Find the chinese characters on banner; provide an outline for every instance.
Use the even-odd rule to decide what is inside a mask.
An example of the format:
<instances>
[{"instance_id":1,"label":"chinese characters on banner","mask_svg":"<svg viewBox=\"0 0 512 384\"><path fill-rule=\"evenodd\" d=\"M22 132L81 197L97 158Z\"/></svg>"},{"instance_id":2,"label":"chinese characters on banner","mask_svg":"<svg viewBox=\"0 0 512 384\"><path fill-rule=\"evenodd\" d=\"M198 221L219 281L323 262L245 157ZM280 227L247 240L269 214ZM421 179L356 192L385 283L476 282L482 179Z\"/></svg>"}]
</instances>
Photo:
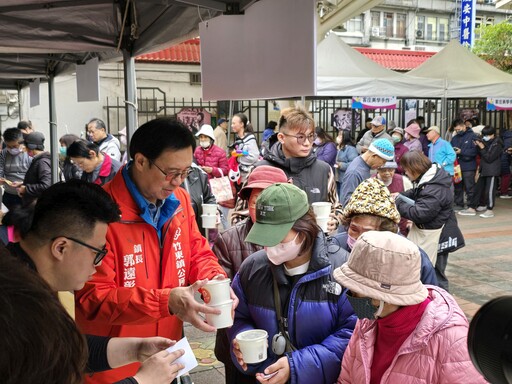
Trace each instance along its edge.
<instances>
[{"instance_id":1,"label":"chinese characters on banner","mask_svg":"<svg viewBox=\"0 0 512 384\"><path fill-rule=\"evenodd\" d=\"M397 97L376 96L378 97L364 97L358 96L360 97L353 97L352 100L352 106L351 104L352 109L396 109L397 105Z\"/></svg>"},{"instance_id":2,"label":"chinese characters on banner","mask_svg":"<svg viewBox=\"0 0 512 384\"><path fill-rule=\"evenodd\" d=\"M462 46L468 47L472 47L474 42L474 36L475 14L475 0L462 0L461 5L460 35L460 42Z\"/></svg>"},{"instance_id":3,"label":"chinese characters on banner","mask_svg":"<svg viewBox=\"0 0 512 384\"><path fill-rule=\"evenodd\" d=\"M512 110L512 98L498 97L488 97L487 100L487 111Z\"/></svg>"}]
</instances>

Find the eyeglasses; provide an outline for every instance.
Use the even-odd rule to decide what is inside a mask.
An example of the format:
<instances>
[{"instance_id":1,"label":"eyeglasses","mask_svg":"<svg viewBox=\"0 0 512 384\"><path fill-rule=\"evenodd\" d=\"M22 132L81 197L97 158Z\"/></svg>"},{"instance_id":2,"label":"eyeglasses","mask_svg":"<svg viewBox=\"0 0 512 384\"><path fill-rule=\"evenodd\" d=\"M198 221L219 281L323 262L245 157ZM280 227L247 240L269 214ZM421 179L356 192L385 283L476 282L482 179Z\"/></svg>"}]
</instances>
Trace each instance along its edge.
<instances>
[{"instance_id":1,"label":"eyeglasses","mask_svg":"<svg viewBox=\"0 0 512 384\"><path fill-rule=\"evenodd\" d=\"M61 237L63 237L90 249L96 252L93 263L95 264L93 265L98 265L106 255L107 254L106 245L101 249L92 246L77 239L71 237L63 236ZM53 238L52 241L56 239L57 238Z\"/></svg>"},{"instance_id":2,"label":"eyeglasses","mask_svg":"<svg viewBox=\"0 0 512 384\"><path fill-rule=\"evenodd\" d=\"M304 143L306 139L311 143L317 138L317 134L315 133L313 133L309 135L303 135L301 134L297 135L293 135L282 132L285 136L295 137L297 141L298 144L300 145L304 144Z\"/></svg>"},{"instance_id":3,"label":"eyeglasses","mask_svg":"<svg viewBox=\"0 0 512 384\"><path fill-rule=\"evenodd\" d=\"M157 164L150 160L149 162L153 165L164 175L166 180L169 181L173 180L179 177L183 179L187 178L190 173L192 172L192 168L189 168L184 171L180 172L172 171L168 173L161 169Z\"/></svg>"}]
</instances>

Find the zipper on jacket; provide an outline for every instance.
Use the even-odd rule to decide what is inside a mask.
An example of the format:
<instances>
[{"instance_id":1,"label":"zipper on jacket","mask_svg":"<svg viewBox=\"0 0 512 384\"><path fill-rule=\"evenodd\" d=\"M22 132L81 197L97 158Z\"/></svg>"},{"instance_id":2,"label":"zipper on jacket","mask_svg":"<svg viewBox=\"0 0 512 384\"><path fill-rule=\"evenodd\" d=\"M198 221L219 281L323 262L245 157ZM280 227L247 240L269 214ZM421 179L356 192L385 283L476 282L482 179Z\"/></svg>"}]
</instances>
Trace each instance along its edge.
<instances>
[{"instance_id":1,"label":"zipper on jacket","mask_svg":"<svg viewBox=\"0 0 512 384\"><path fill-rule=\"evenodd\" d=\"M290 319L290 311L293 311L293 334L291 335L291 339L295 347L297 347L297 339L296 335L297 327L296 325L297 321L296 317L297 315L297 308L295 307L296 297L297 292L299 287L305 283L318 279L326 275L330 274L329 267L327 266L321 269L310 274L306 275L299 279L293 288L290 294L288 313L288 319ZM288 326L290 323L288 320Z\"/></svg>"},{"instance_id":2,"label":"zipper on jacket","mask_svg":"<svg viewBox=\"0 0 512 384\"><path fill-rule=\"evenodd\" d=\"M183 207L179 206L170 218L167 223L167 226L163 228L162 234L159 242L160 244L160 271L159 275L162 280L162 266L163 256L164 240L168 233L171 223L174 218L179 212L183 211Z\"/></svg>"}]
</instances>

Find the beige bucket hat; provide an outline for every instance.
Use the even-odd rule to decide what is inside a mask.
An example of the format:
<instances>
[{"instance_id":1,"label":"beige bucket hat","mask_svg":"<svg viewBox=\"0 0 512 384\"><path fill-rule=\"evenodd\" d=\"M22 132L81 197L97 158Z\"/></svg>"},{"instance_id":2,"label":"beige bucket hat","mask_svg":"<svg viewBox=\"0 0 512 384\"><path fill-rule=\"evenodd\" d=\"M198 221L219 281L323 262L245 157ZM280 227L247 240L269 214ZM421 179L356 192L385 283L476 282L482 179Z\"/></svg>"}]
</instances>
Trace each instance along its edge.
<instances>
[{"instance_id":1,"label":"beige bucket hat","mask_svg":"<svg viewBox=\"0 0 512 384\"><path fill-rule=\"evenodd\" d=\"M387 231L369 231L361 235L356 242L347 262L335 270L334 277L339 283L353 292L388 303L401 306L415 305L424 301L429 293L420 280L421 259L418 246L402 236Z\"/></svg>"}]
</instances>

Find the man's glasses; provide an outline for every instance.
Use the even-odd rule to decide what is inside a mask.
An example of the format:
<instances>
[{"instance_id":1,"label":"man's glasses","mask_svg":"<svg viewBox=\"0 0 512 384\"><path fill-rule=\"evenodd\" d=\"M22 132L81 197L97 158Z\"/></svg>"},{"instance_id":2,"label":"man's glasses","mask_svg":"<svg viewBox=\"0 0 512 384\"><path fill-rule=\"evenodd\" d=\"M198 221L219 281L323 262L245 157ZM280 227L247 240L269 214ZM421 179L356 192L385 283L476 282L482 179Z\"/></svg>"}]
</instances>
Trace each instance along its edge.
<instances>
[{"instance_id":1,"label":"man's glasses","mask_svg":"<svg viewBox=\"0 0 512 384\"><path fill-rule=\"evenodd\" d=\"M313 133L309 135L305 135L301 134L297 135L293 135L282 132L285 136L295 137L297 141L298 144L300 145L304 144L304 143L306 139L311 143L317 138L317 134L315 133Z\"/></svg>"},{"instance_id":2,"label":"man's glasses","mask_svg":"<svg viewBox=\"0 0 512 384\"><path fill-rule=\"evenodd\" d=\"M92 246L80 240L71 237L63 236L61 237L63 237L90 249L96 252L96 254L93 261L94 265L98 265L106 255L107 254L106 245L101 249ZM55 240L55 238L51 240Z\"/></svg>"},{"instance_id":3,"label":"man's glasses","mask_svg":"<svg viewBox=\"0 0 512 384\"><path fill-rule=\"evenodd\" d=\"M192 168L189 168L184 171L180 172L172 171L168 173L161 169L157 164L150 160L149 162L153 165L164 175L166 180L169 181L173 180L179 177L183 180L183 179L187 178L190 173L192 172Z\"/></svg>"}]
</instances>

